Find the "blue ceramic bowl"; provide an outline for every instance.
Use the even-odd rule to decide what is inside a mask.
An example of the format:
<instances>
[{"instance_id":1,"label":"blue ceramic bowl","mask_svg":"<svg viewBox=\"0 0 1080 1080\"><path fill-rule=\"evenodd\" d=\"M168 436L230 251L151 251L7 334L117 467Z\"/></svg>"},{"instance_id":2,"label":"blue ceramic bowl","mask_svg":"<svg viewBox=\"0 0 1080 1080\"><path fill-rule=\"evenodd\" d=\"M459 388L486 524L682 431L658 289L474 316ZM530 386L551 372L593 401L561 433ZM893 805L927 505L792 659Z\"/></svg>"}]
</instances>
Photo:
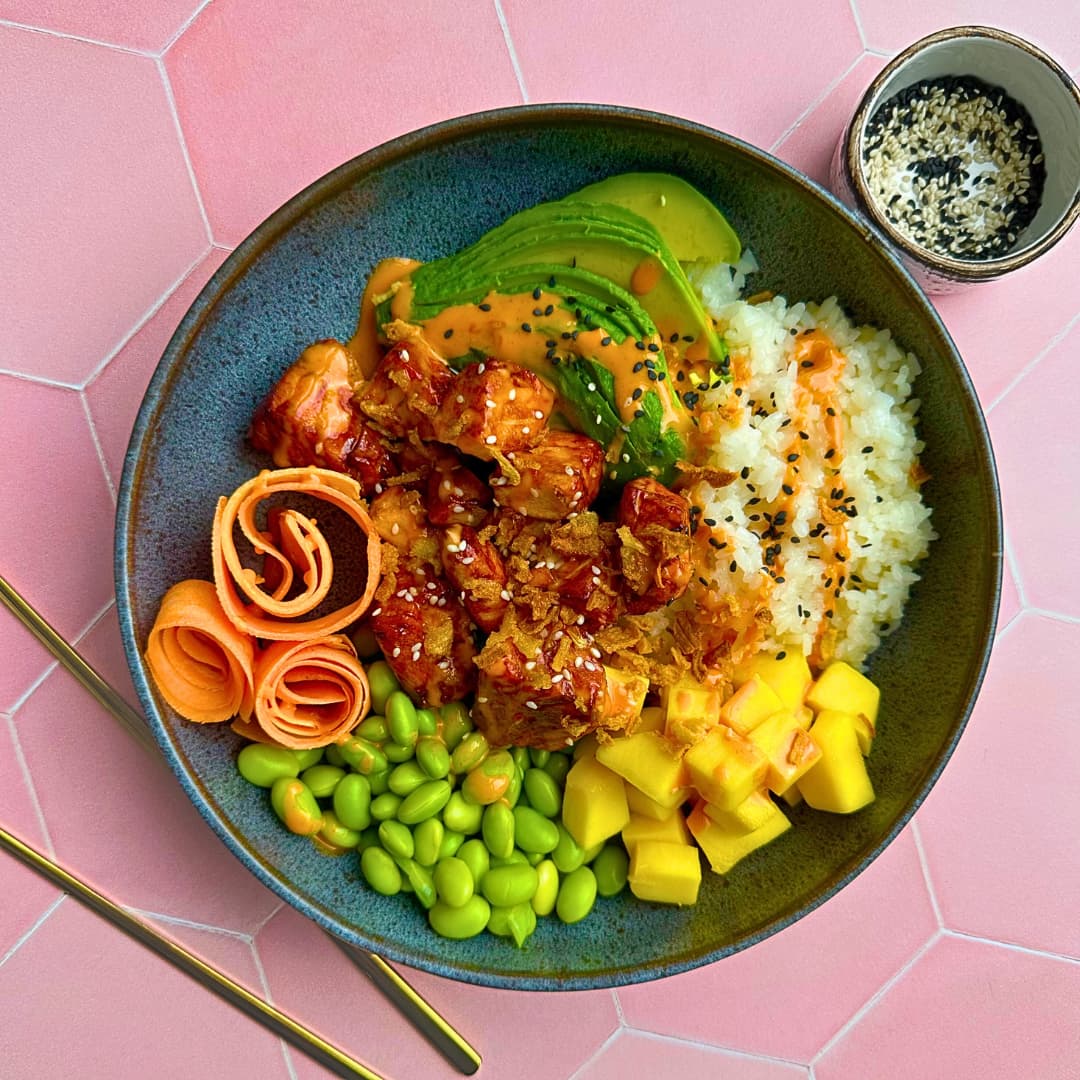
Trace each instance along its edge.
<instances>
[{"instance_id":1,"label":"blue ceramic bowl","mask_svg":"<svg viewBox=\"0 0 1080 1080\"><path fill-rule=\"evenodd\" d=\"M934 783L961 734L982 678L996 619L1001 563L1000 515L994 467L984 421L962 362L935 312L908 275L868 229L826 192L766 154L730 137L674 118L608 107L559 105L519 108L458 119L405 136L347 163L302 192L268 219L233 253L193 304L163 355L138 416L124 468L116 528L116 583L123 638L136 685L160 745L192 801L230 849L257 877L302 912L347 940L422 969L480 984L526 989L596 988L652 979L704 964L753 944L802 917L853 879L897 834ZM243 438L253 409L286 367L313 339L351 335L363 280L378 258L394 254L429 259L462 247L515 211L628 169L670 171L687 179L717 203L762 264L753 286L805 300L838 295L858 321L887 326L925 365L917 386L930 482L924 489L939 534L899 631L873 657L869 673L882 687L881 731L868 763L878 799L852 818L795 809L793 829L724 876L707 874L697 906L682 909L639 902L629 895L599 902L592 916L573 927L545 918L523 951L488 935L460 943L437 937L412 898L376 896L362 884L355 857L327 858L280 826L262 793L245 784L233 767L239 741L228 728L186 724L165 705L148 679L141 652L164 590L182 577L210 577L209 535L215 501L267 464L248 449Z\"/></svg>"}]
</instances>

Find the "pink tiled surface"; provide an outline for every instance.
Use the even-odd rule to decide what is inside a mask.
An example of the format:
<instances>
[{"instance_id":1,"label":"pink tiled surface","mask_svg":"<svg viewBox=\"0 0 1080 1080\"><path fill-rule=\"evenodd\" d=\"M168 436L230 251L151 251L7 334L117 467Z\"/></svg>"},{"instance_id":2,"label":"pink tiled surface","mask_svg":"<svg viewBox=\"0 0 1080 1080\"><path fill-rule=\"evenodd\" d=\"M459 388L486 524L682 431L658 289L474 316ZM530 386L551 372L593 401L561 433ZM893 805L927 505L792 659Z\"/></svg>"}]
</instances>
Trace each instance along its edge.
<instances>
[{"instance_id":1,"label":"pink tiled surface","mask_svg":"<svg viewBox=\"0 0 1080 1080\"><path fill-rule=\"evenodd\" d=\"M130 698L111 598L111 521L128 433L146 382L184 310L234 245L280 202L339 162L397 133L461 113L529 101L596 100L670 111L734 132L821 179L844 116L886 57L924 32L963 20L996 23L1048 46L1076 75L1080 66L1080 17L1069 4L914 0L767 0L744 10L704 3L592 5L488 0L400 5L173 0L142 3L0 0L0 200L5 252L0 264L0 499L10 512L0 533L0 569ZM997 644L982 695L959 750L913 825L848 889L796 926L729 960L675 978L613 992L530 994L483 990L415 972L408 975L484 1052L483 1077L716 1077L722 1080L1018 1077L1059 1080L1080 1075L1079 804L1074 776L1080 755L1080 586L1073 567L1080 552L1080 443L1076 359L1080 352L1080 237L1073 236L1023 276L937 302L987 410L1003 484L1008 559ZM222 847L178 791L8 616L0 615L0 824L62 859L122 903L394 1078L453 1075L315 929L256 883ZM6 856L0 859L0 1072L7 1078L228 1076L314 1080L327 1072L262 1032Z\"/></svg>"}]
</instances>

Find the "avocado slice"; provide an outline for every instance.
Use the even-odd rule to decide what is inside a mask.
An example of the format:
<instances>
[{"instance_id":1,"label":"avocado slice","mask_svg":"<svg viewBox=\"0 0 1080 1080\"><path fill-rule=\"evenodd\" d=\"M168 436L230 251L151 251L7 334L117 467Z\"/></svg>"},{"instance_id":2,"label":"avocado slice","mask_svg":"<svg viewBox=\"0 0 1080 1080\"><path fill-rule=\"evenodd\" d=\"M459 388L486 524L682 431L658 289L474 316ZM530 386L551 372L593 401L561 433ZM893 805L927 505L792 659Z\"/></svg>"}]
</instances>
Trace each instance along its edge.
<instances>
[{"instance_id":1,"label":"avocado slice","mask_svg":"<svg viewBox=\"0 0 1080 1080\"><path fill-rule=\"evenodd\" d=\"M635 172L617 175L590 185L567 197L568 200L618 205L634 212L654 225L676 258L684 263L702 259L737 264L741 254L741 244L737 234L715 205L685 180L670 174L650 172Z\"/></svg>"}]
</instances>

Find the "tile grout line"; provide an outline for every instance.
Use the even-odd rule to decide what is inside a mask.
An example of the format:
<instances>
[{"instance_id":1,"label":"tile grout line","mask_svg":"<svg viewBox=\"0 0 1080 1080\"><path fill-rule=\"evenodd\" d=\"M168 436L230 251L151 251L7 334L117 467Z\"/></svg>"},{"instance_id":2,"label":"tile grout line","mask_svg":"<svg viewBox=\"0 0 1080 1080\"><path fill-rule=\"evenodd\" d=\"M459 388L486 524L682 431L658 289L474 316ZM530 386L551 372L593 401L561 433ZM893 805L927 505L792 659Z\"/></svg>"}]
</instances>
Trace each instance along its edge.
<instances>
[{"instance_id":1,"label":"tile grout line","mask_svg":"<svg viewBox=\"0 0 1080 1080\"><path fill-rule=\"evenodd\" d=\"M267 1004L274 1004L269 982L253 934L249 939L248 944L260 983L263 989L263 996ZM288 1075L290 1080L298 1080L290 1048L284 1039L279 1038L279 1043Z\"/></svg>"},{"instance_id":2,"label":"tile grout line","mask_svg":"<svg viewBox=\"0 0 1080 1080\"><path fill-rule=\"evenodd\" d=\"M210 933L251 944L252 936L242 931L230 929L203 923L177 916L173 916L132 906L123 905L128 912L140 918L147 919L152 919L166 924Z\"/></svg>"},{"instance_id":3,"label":"tile grout line","mask_svg":"<svg viewBox=\"0 0 1080 1080\"><path fill-rule=\"evenodd\" d=\"M0 19L0 27L4 27L66 40L74 41L145 58L153 58L154 53L150 51L120 44L91 38L62 31L35 26L5 19Z\"/></svg>"},{"instance_id":4,"label":"tile grout line","mask_svg":"<svg viewBox=\"0 0 1080 1080\"><path fill-rule=\"evenodd\" d=\"M956 940L969 941L1040 958L1051 960L1071 965L1080 965L1080 956L1072 956L1022 945L1015 943L1002 941L955 929L944 929L943 936Z\"/></svg>"},{"instance_id":5,"label":"tile grout line","mask_svg":"<svg viewBox=\"0 0 1080 1080\"><path fill-rule=\"evenodd\" d=\"M502 5L501 0L492 0L497 16L511 63L519 88L523 103L528 104L530 100L519 61Z\"/></svg>"},{"instance_id":6,"label":"tile grout line","mask_svg":"<svg viewBox=\"0 0 1080 1080\"><path fill-rule=\"evenodd\" d=\"M856 5L856 0L849 0L849 5L854 22L864 51L869 49L868 43L862 22L861 17Z\"/></svg>"},{"instance_id":7,"label":"tile grout line","mask_svg":"<svg viewBox=\"0 0 1080 1080\"><path fill-rule=\"evenodd\" d=\"M0 969L4 966L30 939L48 920L69 894L62 892L45 910L32 925L12 946L4 956L0 958Z\"/></svg>"},{"instance_id":8,"label":"tile grout line","mask_svg":"<svg viewBox=\"0 0 1080 1080\"><path fill-rule=\"evenodd\" d=\"M210 0L201 0L195 10L186 18L178 29L167 39L165 44L161 48L155 55L159 58L164 56L190 27L210 2Z\"/></svg>"},{"instance_id":9,"label":"tile grout line","mask_svg":"<svg viewBox=\"0 0 1080 1080\"><path fill-rule=\"evenodd\" d=\"M175 98L163 57L158 55L155 59L164 88L184 160L187 167L191 184L204 225L208 243L212 246L214 242L213 233L179 116Z\"/></svg>"},{"instance_id":10,"label":"tile grout line","mask_svg":"<svg viewBox=\"0 0 1080 1080\"><path fill-rule=\"evenodd\" d=\"M1048 353L1052 351L1069 333L1080 320L1080 312L1076 312L1035 357L1026 364L984 410L985 414L989 417L993 410L1035 369Z\"/></svg>"},{"instance_id":11,"label":"tile grout line","mask_svg":"<svg viewBox=\"0 0 1080 1080\"><path fill-rule=\"evenodd\" d=\"M50 856L55 857L56 852L38 795L20 741L13 717L9 715L4 717L11 738L16 761L19 767L44 840L46 853Z\"/></svg>"},{"instance_id":12,"label":"tile grout line","mask_svg":"<svg viewBox=\"0 0 1080 1080\"><path fill-rule=\"evenodd\" d=\"M799 128L824 102L840 84L845 79L850 75L863 59L865 52L860 52L850 65L831 81L824 89L782 133L769 148L769 152L775 154L780 146L796 132Z\"/></svg>"},{"instance_id":13,"label":"tile grout line","mask_svg":"<svg viewBox=\"0 0 1080 1080\"><path fill-rule=\"evenodd\" d=\"M900 981L933 946L945 935L946 931L938 928L896 972L885 981L825 1043L812 1058L808 1065L811 1069L835 1046L845 1038L854 1028Z\"/></svg>"},{"instance_id":14,"label":"tile grout line","mask_svg":"<svg viewBox=\"0 0 1080 1080\"><path fill-rule=\"evenodd\" d=\"M1054 611L1037 607L1025 607L1024 612L1067 624L1073 625L1080 624L1080 616Z\"/></svg>"},{"instance_id":15,"label":"tile grout line","mask_svg":"<svg viewBox=\"0 0 1080 1080\"><path fill-rule=\"evenodd\" d=\"M615 1009L618 1021L621 1027L628 1027L625 1015L619 995L618 990L613 988L611 994Z\"/></svg>"},{"instance_id":16,"label":"tile grout line","mask_svg":"<svg viewBox=\"0 0 1080 1080\"><path fill-rule=\"evenodd\" d=\"M85 390L79 390L78 395L88 423L92 440L109 492L111 501L115 510L117 499L116 487L110 472Z\"/></svg>"},{"instance_id":17,"label":"tile grout line","mask_svg":"<svg viewBox=\"0 0 1080 1080\"><path fill-rule=\"evenodd\" d=\"M285 906L285 901L278 901L277 905L272 909L268 915L264 917L262 921L255 925L250 935L252 941Z\"/></svg>"},{"instance_id":18,"label":"tile grout line","mask_svg":"<svg viewBox=\"0 0 1080 1080\"><path fill-rule=\"evenodd\" d=\"M1003 539L1004 557L1014 584L1020 604L1021 610L1026 609L1028 605L1024 586L1008 530L1003 528Z\"/></svg>"},{"instance_id":19,"label":"tile grout line","mask_svg":"<svg viewBox=\"0 0 1080 1080\"><path fill-rule=\"evenodd\" d=\"M917 820L913 819L911 823L911 829L923 878L929 897L938 928L944 930L945 924L930 872L929 866Z\"/></svg>"},{"instance_id":20,"label":"tile grout line","mask_svg":"<svg viewBox=\"0 0 1080 1080\"><path fill-rule=\"evenodd\" d=\"M46 376L33 375L12 369L0 368L0 376L7 376L40 385L67 390L77 390L82 389L80 385L50 378Z\"/></svg>"},{"instance_id":21,"label":"tile grout line","mask_svg":"<svg viewBox=\"0 0 1080 1080\"><path fill-rule=\"evenodd\" d=\"M569 1075L568 1080L573 1080L582 1075L583 1071L599 1059L609 1046L613 1044L623 1031L627 1029L617 1025L615 1028L587 1058L579 1064L577 1068Z\"/></svg>"},{"instance_id":22,"label":"tile grout line","mask_svg":"<svg viewBox=\"0 0 1080 1080\"><path fill-rule=\"evenodd\" d=\"M723 1045L703 1042L699 1040L627 1026L626 1030L638 1036L654 1041L690 1046L747 1060L806 1069L808 1064L797 1060L735 1048Z\"/></svg>"}]
</instances>

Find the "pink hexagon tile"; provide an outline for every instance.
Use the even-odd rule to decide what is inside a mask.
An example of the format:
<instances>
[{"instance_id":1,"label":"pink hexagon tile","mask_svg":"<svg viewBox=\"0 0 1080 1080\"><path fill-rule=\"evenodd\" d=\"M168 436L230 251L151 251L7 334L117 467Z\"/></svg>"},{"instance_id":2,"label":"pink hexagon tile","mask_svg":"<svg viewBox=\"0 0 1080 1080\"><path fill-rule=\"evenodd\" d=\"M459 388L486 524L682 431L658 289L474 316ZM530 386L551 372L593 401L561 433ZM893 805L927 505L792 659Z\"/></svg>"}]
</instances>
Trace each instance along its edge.
<instances>
[{"instance_id":1,"label":"pink hexagon tile","mask_svg":"<svg viewBox=\"0 0 1080 1080\"><path fill-rule=\"evenodd\" d=\"M85 392L100 444L113 482L119 484L128 442L143 394L161 356L179 322L202 288L228 255L227 251L214 246L165 302L86 388Z\"/></svg>"},{"instance_id":2,"label":"pink hexagon tile","mask_svg":"<svg viewBox=\"0 0 1080 1080\"><path fill-rule=\"evenodd\" d=\"M520 103L520 95L494 6L487 0L463 0L450 6L433 0L405 5L368 5L362 18L343 23L340 5L329 0L299 6L279 0L239 0L230 4L210 4L166 56L166 64L216 240L233 247L266 216L296 192L333 167L391 137L454 115Z\"/></svg>"},{"instance_id":3,"label":"pink hexagon tile","mask_svg":"<svg viewBox=\"0 0 1080 1080\"><path fill-rule=\"evenodd\" d=\"M5 135L0 144L5 205L18 207L19 225L5 238L5 256L0 266L0 291L5 301L2 367L74 385L84 381L207 247L208 240L158 66L152 59L63 38L0 26L0 98L4 99Z\"/></svg>"},{"instance_id":4,"label":"pink hexagon tile","mask_svg":"<svg viewBox=\"0 0 1080 1080\"><path fill-rule=\"evenodd\" d=\"M765 24L757 18L727 19L720 8L706 0L680 4L677 14L648 0L601 6L583 5L572 0L551 0L541 5L520 0L503 0L503 6L530 100L608 102L666 112L702 122L767 147L860 56L863 47L847 0L793 0L782 5L768 4L762 19L781 19L788 25L810 24L814 27L813 58L808 62L806 37L798 33L770 35L764 48Z\"/></svg>"},{"instance_id":5,"label":"pink hexagon tile","mask_svg":"<svg viewBox=\"0 0 1080 1080\"><path fill-rule=\"evenodd\" d=\"M0 460L11 464L0 473L0 505L19 511L7 514L0 544L0 572L69 639L84 630L112 596L112 501L78 393L0 374ZM6 610L0 612L0 645L5 661L0 667L0 709L10 710L49 666L48 654ZM57 537L65 537L65 543L46 542Z\"/></svg>"},{"instance_id":6,"label":"pink hexagon tile","mask_svg":"<svg viewBox=\"0 0 1080 1080\"><path fill-rule=\"evenodd\" d=\"M275 1003L293 1011L373 1067L399 1076L452 1077L455 1072L422 1040L314 924L286 906L257 935L255 941ZM619 1024L612 995L607 991L568 994L519 992L510 994L458 983L402 967L402 975L482 1051L484 1075L532 1080L568 1075L601 1046ZM294 1057L299 1080L316 1080L326 1072Z\"/></svg>"},{"instance_id":7,"label":"pink hexagon tile","mask_svg":"<svg viewBox=\"0 0 1080 1080\"><path fill-rule=\"evenodd\" d=\"M1002 27L1017 35L1026 37L1049 52L1070 69L1080 64L1080 20L1067 16L1057 0L1034 0L1018 5L1010 0L946 0L936 3L898 4L891 0L854 0L868 47L889 53L899 51L923 36L950 26L978 24Z\"/></svg>"},{"instance_id":8,"label":"pink hexagon tile","mask_svg":"<svg viewBox=\"0 0 1080 1080\"><path fill-rule=\"evenodd\" d=\"M1080 626L1025 613L997 644L978 703L953 758L917 817L930 872L946 927L979 935L1080 957L1080 925L1076 918L1076 896L1080 894L1080 864L1076 840L1080 811L1080 793L1075 782L1075 762L1080 759L1080 728L1075 722L1080 691L1080 674L1075 659L1080 649Z\"/></svg>"},{"instance_id":9,"label":"pink hexagon tile","mask_svg":"<svg viewBox=\"0 0 1080 1080\"><path fill-rule=\"evenodd\" d=\"M289 1075L279 1040L139 944L126 937L72 899L66 899L0 970L0 1006L5 1022L0 1027L0 1055L6 1075L25 1080L48 1080L77 1071L80 1075L106 1077L150 1075L169 1080L195 1076L259 1077L268 1080L286 1080Z\"/></svg>"},{"instance_id":10,"label":"pink hexagon tile","mask_svg":"<svg viewBox=\"0 0 1080 1080\"><path fill-rule=\"evenodd\" d=\"M202 820L165 764L147 755L65 670L57 670L36 690L15 716L15 725L58 857L118 902L131 907L234 930L252 932L277 907L278 899L244 868ZM81 644L88 660L111 682L130 691L114 614L100 622Z\"/></svg>"},{"instance_id":11,"label":"pink hexagon tile","mask_svg":"<svg viewBox=\"0 0 1080 1080\"><path fill-rule=\"evenodd\" d=\"M1062 390L1074 384L1076 356L1080 345L1080 320L1006 396L989 414L989 425L996 453L1005 519L1028 605L1080 617L1080 580L1068 570L1068 553L1076 550L1074 539L1080 529L1080 434L1076 419L1075 396ZM1033 439L1038 432L1054 433L1052 437Z\"/></svg>"},{"instance_id":12,"label":"pink hexagon tile","mask_svg":"<svg viewBox=\"0 0 1080 1080\"><path fill-rule=\"evenodd\" d=\"M135 49L153 52L162 49L173 36L179 32L200 4L200 0L156 0L134 4L113 0L90 4L82 0L4 0L0 5L0 18L35 27Z\"/></svg>"},{"instance_id":13,"label":"pink hexagon tile","mask_svg":"<svg viewBox=\"0 0 1080 1080\"><path fill-rule=\"evenodd\" d=\"M625 1080L629 1077L649 1077L653 1080L678 1080L693 1076L707 1077L711 1080L802 1080L808 1076L807 1068L790 1063L771 1061L629 1030L622 1030L592 1059L574 1075L574 1080Z\"/></svg>"},{"instance_id":14,"label":"pink hexagon tile","mask_svg":"<svg viewBox=\"0 0 1080 1080\"><path fill-rule=\"evenodd\" d=\"M814 1067L817 1080L850 1080L855 1077L872 1077L876 1080L910 1080L914 1077L982 1080L991 1077L1037 1078L1041 1080L1075 1080L1080 1059L1080 964L1018 952L991 944L947 936L939 940Z\"/></svg>"},{"instance_id":15,"label":"pink hexagon tile","mask_svg":"<svg viewBox=\"0 0 1080 1080\"><path fill-rule=\"evenodd\" d=\"M628 1026L791 1061L805 1062L935 933L936 923L912 835L906 830L863 874L822 907L788 929L743 952L687 974L618 991ZM707 1002L709 1008L688 1008L687 1002Z\"/></svg>"}]
</instances>

